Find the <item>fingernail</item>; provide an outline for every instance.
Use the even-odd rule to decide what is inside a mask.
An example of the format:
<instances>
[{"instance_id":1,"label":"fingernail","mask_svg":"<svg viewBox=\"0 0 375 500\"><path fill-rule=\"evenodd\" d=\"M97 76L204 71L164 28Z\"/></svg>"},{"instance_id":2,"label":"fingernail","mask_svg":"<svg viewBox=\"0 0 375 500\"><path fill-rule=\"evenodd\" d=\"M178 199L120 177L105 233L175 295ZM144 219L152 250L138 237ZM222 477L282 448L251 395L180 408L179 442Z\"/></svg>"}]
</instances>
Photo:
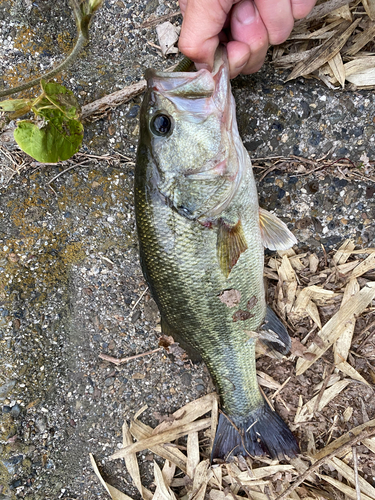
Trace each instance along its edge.
<instances>
[{"instance_id":1,"label":"fingernail","mask_svg":"<svg viewBox=\"0 0 375 500\"><path fill-rule=\"evenodd\" d=\"M241 70L247 63L249 58L249 54L245 54L244 56L237 61L235 63L235 69L237 70Z\"/></svg>"},{"instance_id":2,"label":"fingernail","mask_svg":"<svg viewBox=\"0 0 375 500\"><path fill-rule=\"evenodd\" d=\"M254 22L256 16L256 12L254 4L252 0L244 0L236 6L235 11L235 16L238 21L239 22L244 25L248 25Z\"/></svg>"}]
</instances>

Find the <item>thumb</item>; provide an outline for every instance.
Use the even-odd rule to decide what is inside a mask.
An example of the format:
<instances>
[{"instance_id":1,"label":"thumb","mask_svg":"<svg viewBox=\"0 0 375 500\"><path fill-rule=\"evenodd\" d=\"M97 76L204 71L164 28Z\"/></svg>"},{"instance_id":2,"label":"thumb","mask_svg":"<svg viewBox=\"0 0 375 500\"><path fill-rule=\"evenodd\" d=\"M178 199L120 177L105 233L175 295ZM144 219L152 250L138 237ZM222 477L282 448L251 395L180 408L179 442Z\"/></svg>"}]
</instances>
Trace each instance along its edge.
<instances>
[{"instance_id":1,"label":"thumb","mask_svg":"<svg viewBox=\"0 0 375 500\"><path fill-rule=\"evenodd\" d=\"M203 63L212 68L215 52L219 42L219 34L223 27L234 0L188 0L186 7L180 36L179 45L180 51L195 62Z\"/></svg>"}]
</instances>

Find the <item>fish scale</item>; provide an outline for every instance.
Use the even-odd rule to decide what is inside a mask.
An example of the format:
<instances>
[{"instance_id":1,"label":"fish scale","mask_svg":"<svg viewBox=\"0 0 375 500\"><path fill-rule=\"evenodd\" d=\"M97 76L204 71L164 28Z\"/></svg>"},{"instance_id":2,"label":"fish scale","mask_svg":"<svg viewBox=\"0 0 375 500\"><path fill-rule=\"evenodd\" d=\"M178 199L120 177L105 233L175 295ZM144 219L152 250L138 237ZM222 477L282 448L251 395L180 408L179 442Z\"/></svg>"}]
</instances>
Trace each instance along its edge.
<instances>
[{"instance_id":1,"label":"fish scale","mask_svg":"<svg viewBox=\"0 0 375 500\"><path fill-rule=\"evenodd\" d=\"M142 269L161 314L163 331L200 354L206 364L220 395L222 414L220 418L212 456L222 458L231 452L258 455L268 453L273 457L294 456L299 450L292 434L283 421L266 405L257 383L255 357L255 332L259 332L266 318L271 317L272 329L285 328L266 309L263 280L264 252L256 187L250 160L238 133L225 56L223 53L212 76L205 69L197 73L152 73L148 78L148 88L141 109L140 137L135 174L135 207ZM220 299L224 291L235 291L240 299L232 305ZM215 160L225 166L227 175L215 171ZM159 131L153 124L156 116L163 125ZM177 83L178 99L173 94L174 77ZM166 178L173 189L164 192ZM206 96L203 89L206 81L209 85ZM192 172L192 157L195 153L195 167ZM218 95L211 93L216 84ZM189 98L193 108L189 115ZM268 239L274 240L272 230ZM216 137L220 129L221 141ZM186 206L179 206L182 199Z\"/></svg>"}]
</instances>

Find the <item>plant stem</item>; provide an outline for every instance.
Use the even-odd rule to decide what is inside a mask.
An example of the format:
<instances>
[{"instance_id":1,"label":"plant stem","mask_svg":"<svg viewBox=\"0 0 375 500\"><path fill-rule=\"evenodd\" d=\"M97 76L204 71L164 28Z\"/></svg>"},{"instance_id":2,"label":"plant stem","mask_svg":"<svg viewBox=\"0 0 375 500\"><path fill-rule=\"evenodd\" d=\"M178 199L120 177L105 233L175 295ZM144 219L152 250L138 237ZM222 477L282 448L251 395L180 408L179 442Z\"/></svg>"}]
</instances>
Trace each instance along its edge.
<instances>
[{"instance_id":1,"label":"plant stem","mask_svg":"<svg viewBox=\"0 0 375 500\"><path fill-rule=\"evenodd\" d=\"M19 86L0 92L0 97L4 97L10 95L26 90L35 86L39 84L42 78L48 80L53 78L59 73L65 69L75 61L81 50L85 44L88 40L81 31L78 38L76 43L72 51L69 55L63 62L53 69L45 74L34 79Z\"/></svg>"}]
</instances>

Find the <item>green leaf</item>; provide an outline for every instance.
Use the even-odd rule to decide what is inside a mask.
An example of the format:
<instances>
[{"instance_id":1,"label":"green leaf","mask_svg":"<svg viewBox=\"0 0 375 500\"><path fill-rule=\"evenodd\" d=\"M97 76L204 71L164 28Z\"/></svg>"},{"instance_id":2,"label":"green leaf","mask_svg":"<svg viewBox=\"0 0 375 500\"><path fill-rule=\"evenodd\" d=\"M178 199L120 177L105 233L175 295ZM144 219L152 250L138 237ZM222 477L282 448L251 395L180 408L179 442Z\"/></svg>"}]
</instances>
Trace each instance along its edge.
<instances>
[{"instance_id":1,"label":"green leaf","mask_svg":"<svg viewBox=\"0 0 375 500\"><path fill-rule=\"evenodd\" d=\"M56 109L44 109L43 114L45 121L41 121L36 124L30 120L23 120L19 122L14 134L15 140L22 150L38 161L44 163L56 163L67 159L74 155L79 149L81 145L83 137L83 127L82 123L74 119L67 119L63 112Z\"/></svg>"},{"instance_id":2,"label":"green leaf","mask_svg":"<svg viewBox=\"0 0 375 500\"><path fill-rule=\"evenodd\" d=\"M11 99L4 101L0 102L0 111L9 112L14 112L9 118L14 119L25 114L29 112L32 106L32 102L28 99Z\"/></svg>"},{"instance_id":3,"label":"green leaf","mask_svg":"<svg viewBox=\"0 0 375 500\"><path fill-rule=\"evenodd\" d=\"M10 100L1 101L0 103L0 107L1 111L9 112L18 111L18 110L23 108L24 107L29 106L29 110L31 107L32 103L33 102L28 99L8 99Z\"/></svg>"},{"instance_id":4,"label":"green leaf","mask_svg":"<svg viewBox=\"0 0 375 500\"><path fill-rule=\"evenodd\" d=\"M96 10L100 8L103 2L103 0L89 0L89 7L91 12L95 12Z\"/></svg>"},{"instance_id":5,"label":"green leaf","mask_svg":"<svg viewBox=\"0 0 375 500\"><path fill-rule=\"evenodd\" d=\"M47 82L43 80L41 82L41 86L44 93L44 97L35 107L38 114L43 114L41 108L45 106L47 101L55 106L69 119L79 119L80 107L77 100L72 91L57 83L53 82Z\"/></svg>"}]
</instances>

